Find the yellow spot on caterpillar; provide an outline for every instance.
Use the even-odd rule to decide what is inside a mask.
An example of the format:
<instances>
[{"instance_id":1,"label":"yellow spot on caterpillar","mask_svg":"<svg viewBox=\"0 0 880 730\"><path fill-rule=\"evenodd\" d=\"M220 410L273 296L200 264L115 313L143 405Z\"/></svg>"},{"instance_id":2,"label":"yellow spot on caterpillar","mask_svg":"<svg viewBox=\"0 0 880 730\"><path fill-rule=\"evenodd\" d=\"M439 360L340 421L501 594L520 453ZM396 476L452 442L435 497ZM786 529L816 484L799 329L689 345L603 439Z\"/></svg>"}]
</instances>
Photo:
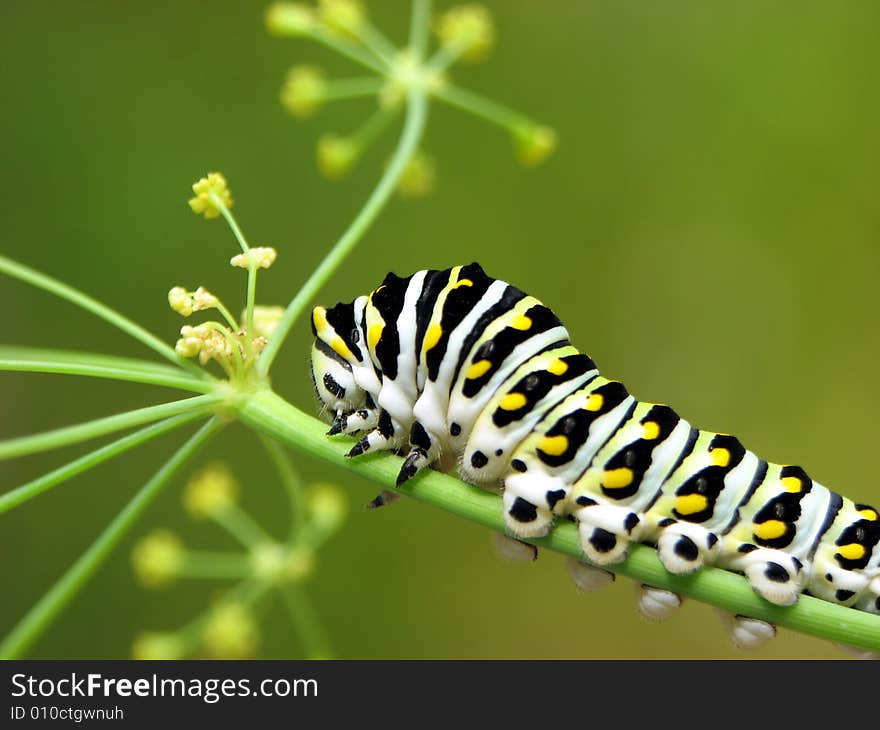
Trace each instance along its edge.
<instances>
[{"instance_id":1,"label":"yellow spot on caterpillar","mask_svg":"<svg viewBox=\"0 0 880 730\"><path fill-rule=\"evenodd\" d=\"M547 371L556 376L560 376L566 373L569 368L568 364L561 359L557 359L547 367Z\"/></svg>"},{"instance_id":2,"label":"yellow spot on caterpillar","mask_svg":"<svg viewBox=\"0 0 880 730\"><path fill-rule=\"evenodd\" d=\"M794 476L789 476L781 478L781 482L785 491L791 493L797 493L802 490L803 486L801 479Z\"/></svg>"},{"instance_id":3,"label":"yellow spot on caterpillar","mask_svg":"<svg viewBox=\"0 0 880 730\"><path fill-rule=\"evenodd\" d=\"M326 315L326 308L319 306L313 308L312 317L312 322L319 337L325 329L329 326Z\"/></svg>"},{"instance_id":4,"label":"yellow spot on caterpillar","mask_svg":"<svg viewBox=\"0 0 880 730\"><path fill-rule=\"evenodd\" d=\"M338 354L346 360L350 360L354 359L354 356L349 348L340 336L336 335L332 339L330 343L331 348Z\"/></svg>"},{"instance_id":5,"label":"yellow spot on caterpillar","mask_svg":"<svg viewBox=\"0 0 880 730\"><path fill-rule=\"evenodd\" d=\"M501 409L509 411L514 411L519 409L526 405L527 399L525 395L521 393L513 392L505 395L501 400L499 405Z\"/></svg>"},{"instance_id":6,"label":"yellow spot on caterpillar","mask_svg":"<svg viewBox=\"0 0 880 730\"><path fill-rule=\"evenodd\" d=\"M484 359L478 361L470 366L466 374L466 379L472 380L480 378L483 375L491 368L492 364L489 360Z\"/></svg>"},{"instance_id":7,"label":"yellow spot on caterpillar","mask_svg":"<svg viewBox=\"0 0 880 730\"><path fill-rule=\"evenodd\" d=\"M787 526L785 522L780 520L769 520L755 525L754 532L755 537L762 540L773 540L781 537L787 533Z\"/></svg>"},{"instance_id":8,"label":"yellow spot on caterpillar","mask_svg":"<svg viewBox=\"0 0 880 730\"><path fill-rule=\"evenodd\" d=\"M728 449L718 447L711 450L710 454L713 464L720 467L728 467L730 460L730 453Z\"/></svg>"},{"instance_id":9,"label":"yellow spot on caterpillar","mask_svg":"<svg viewBox=\"0 0 880 730\"><path fill-rule=\"evenodd\" d=\"M858 511L859 514L865 519L871 521L878 521L878 512L871 508L866 508Z\"/></svg>"},{"instance_id":10,"label":"yellow spot on caterpillar","mask_svg":"<svg viewBox=\"0 0 880 730\"><path fill-rule=\"evenodd\" d=\"M681 515L690 515L699 513L707 509L709 503L706 495L696 494L690 494L677 496L675 502L675 511Z\"/></svg>"},{"instance_id":11,"label":"yellow spot on caterpillar","mask_svg":"<svg viewBox=\"0 0 880 730\"><path fill-rule=\"evenodd\" d=\"M552 456L559 456L565 453L568 447L568 438L564 435L558 435L556 436L545 436L541 441L539 449L546 454Z\"/></svg>"},{"instance_id":12,"label":"yellow spot on caterpillar","mask_svg":"<svg viewBox=\"0 0 880 730\"><path fill-rule=\"evenodd\" d=\"M643 434L642 438L645 440L654 440L658 438L660 434L660 428L659 424L653 421L648 421L642 424L643 428Z\"/></svg>"},{"instance_id":13,"label":"yellow spot on caterpillar","mask_svg":"<svg viewBox=\"0 0 880 730\"><path fill-rule=\"evenodd\" d=\"M462 279L457 282L453 288L458 288L464 286L470 287L474 285L471 279Z\"/></svg>"},{"instance_id":14,"label":"yellow spot on caterpillar","mask_svg":"<svg viewBox=\"0 0 880 730\"><path fill-rule=\"evenodd\" d=\"M368 329L368 341L371 348L375 350L378 343L381 338L384 328L382 324L375 323L370 325Z\"/></svg>"},{"instance_id":15,"label":"yellow spot on caterpillar","mask_svg":"<svg viewBox=\"0 0 880 730\"><path fill-rule=\"evenodd\" d=\"M520 314L515 317L511 322L510 327L522 331L526 331L531 328L533 322L528 316Z\"/></svg>"},{"instance_id":16,"label":"yellow spot on caterpillar","mask_svg":"<svg viewBox=\"0 0 880 730\"><path fill-rule=\"evenodd\" d=\"M602 395L598 393L590 393L583 408L588 411L596 412L602 409L604 403L604 399Z\"/></svg>"},{"instance_id":17,"label":"yellow spot on caterpillar","mask_svg":"<svg viewBox=\"0 0 880 730\"><path fill-rule=\"evenodd\" d=\"M442 335L442 328L440 324L435 322L430 324L426 332L423 344L423 350L426 352L436 346Z\"/></svg>"},{"instance_id":18,"label":"yellow spot on caterpillar","mask_svg":"<svg viewBox=\"0 0 880 730\"><path fill-rule=\"evenodd\" d=\"M838 547L838 551L839 555L848 560L858 560L864 557L866 553L866 549L863 545L856 543L852 543Z\"/></svg>"},{"instance_id":19,"label":"yellow spot on caterpillar","mask_svg":"<svg viewBox=\"0 0 880 730\"><path fill-rule=\"evenodd\" d=\"M604 471L601 481L603 487L609 489L616 489L628 487L632 483L634 476L633 471L628 468L624 467L616 469Z\"/></svg>"}]
</instances>

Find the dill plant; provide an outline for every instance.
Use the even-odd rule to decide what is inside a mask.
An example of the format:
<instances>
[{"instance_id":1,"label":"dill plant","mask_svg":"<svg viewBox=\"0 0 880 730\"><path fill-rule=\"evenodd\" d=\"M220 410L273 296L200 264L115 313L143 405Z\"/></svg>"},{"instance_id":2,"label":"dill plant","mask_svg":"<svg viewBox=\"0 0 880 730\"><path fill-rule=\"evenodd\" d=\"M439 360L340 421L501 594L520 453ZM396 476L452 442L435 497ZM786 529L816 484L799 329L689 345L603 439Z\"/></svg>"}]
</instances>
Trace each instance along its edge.
<instances>
[{"instance_id":1,"label":"dill plant","mask_svg":"<svg viewBox=\"0 0 880 730\"><path fill-rule=\"evenodd\" d=\"M431 104L444 103L498 126L509 135L520 162L539 165L557 146L553 130L495 101L452 84L447 71L454 63L484 60L496 41L491 16L479 5L456 6L434 17L430 0L413 0L408 42L400 49L372 24L359 0L321 0L317 7L285 2L272 4L265 15L268 32L283 38L304 38L322 44L361 67L364 75L330 80L315 66L291 68L281 92L281 103L294 117L310 117L328 103L363 97L376 98L377 110L357 129L347 135L325 134L317 142L317 165L328 178L342 179L400 115L404 119L391 159L359 212L284 308L257 306L257 275L275 262L276 249L250 246L231 210L234 202L226 179L216 171L195 182L189 204L195 214L225 221L240 249L229 261L246 272L245 306L239 318L209 290L175 285L168 293L168 305L184 317L215 310L219 318L183 326L173 346L86 294L8 258L0 256L0 272L75 304L134 338L166 362L10 346L0 347L0 370L75 375L163 386L189 392L187 397L37 434L0 441L0 461L63 447L129 429L137 429L38 478L0 493L0 515L96 466L167 433L199 422L198 426L0 643L0 657L22 658L128 534L161 491L189 466L202 447L226 424L237 419L258 433L287 493L291 528L285 539L274 538L237 505L235 478L222 466L208 465L192 476L184 493L184 505L193 518L210 520L240 543L243 551L219 554L187 548L179 537L160 528L143 535L131 556L142 583L155 588L181 579L224 578L236 583L221 599L178 631L151 631L136 638L135 655L144 658L171 658L200 653L224 656L251 656L260 640L255 607L268 592L278 591L287 603L292 621L310 657L331 656L330 643L299 584L311 571L314 553L340 525L345 509L337 491L329 485L303 486L288 453L288 447L393 489L400 459L389 453L351 462L343 457L349 446L325 438L326 425L273 391L269 378L271 366L286 338L321 288L340 267L397 190L404 195L426 195L433 187L434 161L420 149ZM667 573L650 547L633 545L625 562L611 567L614 572L737 613L870 651L880 651L880 617L803 596L793 607L775 606L758 597L741 576L711 567L685 577ZM402 493L503 534L504 527L499 496L470 486L446 474L429 471L402 485ZM575 526L563 523L532 543L582 560ZM439 40L435 51L428 51L431 27Z\"/></svg>"}]
</instances>

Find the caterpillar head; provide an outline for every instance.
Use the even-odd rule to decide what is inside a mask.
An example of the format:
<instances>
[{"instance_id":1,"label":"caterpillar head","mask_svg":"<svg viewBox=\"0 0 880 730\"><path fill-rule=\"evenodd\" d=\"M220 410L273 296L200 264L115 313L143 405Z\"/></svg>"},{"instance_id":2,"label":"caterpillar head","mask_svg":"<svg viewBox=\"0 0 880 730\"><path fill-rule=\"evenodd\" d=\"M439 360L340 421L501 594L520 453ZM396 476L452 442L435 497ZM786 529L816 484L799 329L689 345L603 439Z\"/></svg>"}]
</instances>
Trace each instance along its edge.
<instances>
[{"instance_id":1,"label":"caterpillar head","mask_svg":"<svg viewBox=\"0 0 880 730\"><path fill-rule=\"evenodd\" d=\"M356 381L353 368L364 359L353 333L358 331L354 326L353 305L340 305L328 310L323 307L315 307L312 314L312 330L316 337L311 352L311 374L316 394L323 407L322 412L329 420L362 407L366 399L366 392Z\"/></svg>"}]
</instances>

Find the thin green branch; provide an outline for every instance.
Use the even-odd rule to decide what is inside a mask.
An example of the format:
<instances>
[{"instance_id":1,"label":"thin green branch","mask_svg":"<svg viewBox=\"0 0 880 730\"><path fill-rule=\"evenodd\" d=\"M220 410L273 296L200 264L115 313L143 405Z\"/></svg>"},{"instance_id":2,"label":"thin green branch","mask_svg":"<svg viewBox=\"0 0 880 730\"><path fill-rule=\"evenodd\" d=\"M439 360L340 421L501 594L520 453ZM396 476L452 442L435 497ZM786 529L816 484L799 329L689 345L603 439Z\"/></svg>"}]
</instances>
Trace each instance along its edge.
<instances>
[{"instance_id":1,"label":"thin green branch","mask_svg":"<svg viewBox=\"0 0 880 730\"><path fill-rule=\"evenodd\" d=\"M212 519L245 547L252 548L262 544L270 543L274 541L253 518L234 503L227 506L222 510L212 514Z\"/></svg>"},{"instance_id":2,"label":"thin green branch","mask_svg":"<svg viewBox=\"0 0 880 730\"><path fill-rule=\"evenodd\" d=\"M506 129L512 132L523 127L538 126L534 120L518 112L488 98L467 90L447 84L433 92L434 97L454 107L467 112Z\"/></svg>"},{"instance_id":3,"label":"thin green branch","mask_svg":"<svg viewBox=\"0 0 880 730\"><path fill-rule=\"evenodd\" d=\"M173 348L137 324L97 300L51 277L0 255L0 272L41 289L68 301L88 311L134 338L175 364L197 374L202 378L202 371L191 362L178 355Z\"/></svg>"},{"instance_id":4,"label":"thin green branch","mask_svg":"<svg viewBox=\"0 0 880 730\"><path fill-rule=\"evenodd\" d=\"M305 593L298 586L288 585L281 588L282 596L287 607L292 624L303 644L308 659L330 659L334 657L328 635L317 613Z\"/></svg>"},{"instance_id":5,"label":"thin green branch","mask_svg":"<svg viewBox=\"0 0 880 730\"><path fill-rule=\"evenodd\" d=\"M305 524L305 502L302 492L302 481L284 447L276 441L260 433L260 438L275 467L287 495L291 514L290 529L290 538L301 533Z\"/></svg>"},{"instance_id":6,"label":"thin green branch","mask_svg":"<svg viewBox=\"0 0 880 730\"><path fill-rule=\"evenodd\" d=\"M166 368L167 372L161 373L151 369L141 369L129 367L119 367L81 362L67 362L51 359L6 358L0 357L0 371L40 373L75 375L116 380L168 387L202 393L211 392L215 387L210 381L197 379L176 368Z\"/></svg>"},{"instance_id":7,"label":"thin green branch","mask_svg":"<svg viewBox=\"0 0 880 730\"><path fill-rule=\"evenodd\" d=\"M247 253L250 247L244 235L235 218L221 197L216 193L212 191L209 196L214 205L224 218L234 235L243 253Z\"/></svg>"},{"instance_id":8,"label":"thin green branch","mask_svg":"<svg viewBox=\"0 0 880 730\"><path fill-rule=\"evenodd\" d=\"M362 48L348 41L333 35L316 25L309 32L309 36L314 40L320 43L363 66L383 75L388 71L385 64L376 60Z\"/></svg>"},{"instance_id":9,"label":"thin green branch","mask_svg":"<svg viewBox=\"0 0 880 730\"><path fill-rule=\"evenodd\" d=\"M114 457L184 425L204 415L204 412L191 412L170 418L128 435L64 465L36 479L0 495L0 515L17 506L70 479Z\"/></svg>"},{"instance_id":10,"label":"thin green branch","mask_svg":"<svg viewBox=\"0 0 880 730\"><path fill-rule=\"evenodd\" d=\"M178 571L181 577L213 580L218 579L244 579L252 574L251 562L248 556L236 553L211 552L207 551L189 551Z\"/></svg>"},{"instance_id":11,"label":"thin green branch","mask_svg":"<svg viewBox=\"0 0 880 730\"><path fill-rule=\"evenodd\" d=\"M402 173L418 146L424 130L427 116L427 102L424 94L420 89L414 88L408 92L406 118L400 140L390 163L364 206L330 251L290 302L280 322L256 364L260 375L266 375L281 345L296 321L318 292L351 252L388 201L395 189Z\"/></svg>"},{"instance_id":12,"label":"thin green branch","mask_svg":"<svg viewBox=\"0 0 880 730\"><path fill-rule=\"evenodd\" d=\"M96 353L86 352L27 347L14 345L0 345L0 358L7 360L23 359L97 366L118 369L128 369L167 375L181 374L179 368L163 363L135 358L121 357Z\"/></svg>"},{"instance_id":13,"label":"thin green branch","mask_svg":"<svg viewBox=\"0 0 880 730\"><path fill-rule=\"evenodd\" d=\"M415 61L420 62L424 58L427 47L430 26L431 8L432 4L431 0L414 0L412 7L411 23L409 41L409 45L415 56Z\"/></svg>"},{"instance_id":14,"label":"thin green branch","mask_svg":"<svg viewBox=\"0 0 880 730\"><path fill-rule=\"evenodd\" d=\"M224 399L221 394L212 393L139 409L75 425L37 434L0 441L0 461L63 447L125 429L185 413L204 413Z\"/></svg>"},{"instance_id":15,"label":"thin green branch","mask_svg":"<svg viewBox=\"0 0 880 730\"><path fill-rule=\"evenodd\" d=\"M367 19L363 19L358 28L354 30L358 38L364 47L376 57L386 69L390 69L395 60L397 53L397 49L382 31L371 23Z\"/></svg>"},{"instance_id":16,"label":"thin green branch","mask_svg":"<svg viewBox=\"0 0 880 730\"><path fill-rule=\"evenodd\" d=\"M321 94L322 101L332 101L350 99L376 95L381 91L387 82L384 78L374 77L360 77L347 79L338 79L327 81Z\"/></svg>"},{"instance_id":17,"label":"thin green branch","mask_svg":"<svg viewBox=\"0 0 880 730\"><path fill-rule=\"evenodd\" d=\"M625 562L609 567L613 571L650 585L668 590L735 613L760 619L782 627L875 652L880 652L880 616L804 596L792 607L776 606L757 596L742 576L716 568L705 568L690 576L671 575L661 564L654 549L641 545L633 545ZM265 390L255 394L242 406L240 414L243 421L258 431L304 452L363 476L383 486L393 489L401 461L398 456L377 455L351 461L343 456L351 445L326 438L326 425L296 408L271 391ZM501 501L497 495L468 485L450 476L437 472L427 472L420 475L403 486L401 492L460 517L500 532L505 531ZM549 536L528 542L583 560L576 526L566 522L556 526Z\"/></svg>"},{"instance_id":18,"label":"thin green branch","mask_svg":"<svg viewBox=\"0 0 880 730\"><path fill-rule=\"evenodd\" d=\"M49 627L62 610L96 572L163 488L172 478L220 428L221 424L216 418L212 418L178 449L122 510L85 552L28 612L0 644L0 659L14 659L22 657Z\"/></svg>"}]
</instances>

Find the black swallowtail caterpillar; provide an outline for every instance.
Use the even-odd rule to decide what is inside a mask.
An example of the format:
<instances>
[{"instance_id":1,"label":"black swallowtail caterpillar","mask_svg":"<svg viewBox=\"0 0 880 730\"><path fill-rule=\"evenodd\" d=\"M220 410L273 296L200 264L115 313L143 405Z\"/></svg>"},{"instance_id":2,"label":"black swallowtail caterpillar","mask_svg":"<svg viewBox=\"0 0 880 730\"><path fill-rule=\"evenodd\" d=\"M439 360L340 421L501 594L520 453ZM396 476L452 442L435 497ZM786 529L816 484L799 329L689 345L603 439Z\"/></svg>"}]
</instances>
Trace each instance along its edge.
<instances>
[{"instance_id":1,"label":"black swallowtail caterpillar","mask_svg":"<svg viewBox=\"0 0 880 730\"><path fill-rule=\"evenodd\" d=\"M443 270L422 270L404 279L390 272L376 290L349 303L313 310L312 376L318 397L332 422L329 434L362 435L348 456L385 449L405 454L398 486L430 464L479 486L501 486L506 525L514 537L528 538L547 534L556 516L575 520L586 562L571 565L573 578L584 588L600 585L609 574L599 567L623 560L632 541L654 545L665 568L673 573L691 573L707 563L744 574L758 595L775 604L791 605L801 593L880 614L880 516L875 508L849 500L812 480L801 467L770 464L746 449L735 437L696 429L667 406L637 401L620 382L601 377L593 361L570 344L568 332L549 308L511 284L491 278L475 263ZM681 602L675 594L644 586L639 607L649 616L660 618ZM745 647L773 635L772 625L738 616L733 621L733 640Z\"/></svg>"}]
</instances>

